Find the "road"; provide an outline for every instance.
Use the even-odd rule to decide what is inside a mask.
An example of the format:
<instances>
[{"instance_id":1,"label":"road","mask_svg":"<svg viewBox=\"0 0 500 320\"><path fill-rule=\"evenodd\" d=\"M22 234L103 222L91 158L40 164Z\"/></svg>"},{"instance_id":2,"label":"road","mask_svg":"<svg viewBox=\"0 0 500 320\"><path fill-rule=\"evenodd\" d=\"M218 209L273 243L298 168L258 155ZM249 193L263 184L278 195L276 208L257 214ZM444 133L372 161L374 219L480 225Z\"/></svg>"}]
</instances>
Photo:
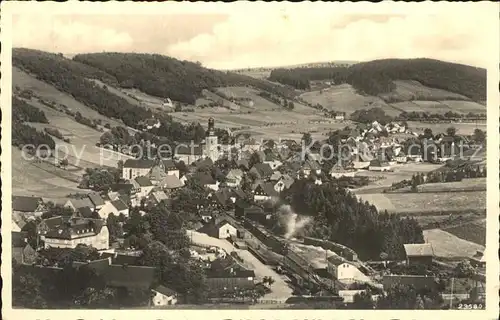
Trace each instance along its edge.
<instances>
[{"instance_id":1,"label":"road","mask_svg":"<svg viewBox=\"0 0 500 320\"><path fill-rule=\"evenodd\" d=\"M231 243L225 240L211 237L205 234L199 233L195 231L187 230L188 235L194 244L199 244L218 247L224 249L228 254L234 251L244 260L244 264L253 267L257 280L261 280L265 277L272 277L275 281L271 287L271 292L265 295L262 299L265 300L275 300L283 302L292 295L293 291L286 282L286 278L283 276L276 273L271 267L264 264L248 251L235 248Z\"/></svg>"}]
</instances>

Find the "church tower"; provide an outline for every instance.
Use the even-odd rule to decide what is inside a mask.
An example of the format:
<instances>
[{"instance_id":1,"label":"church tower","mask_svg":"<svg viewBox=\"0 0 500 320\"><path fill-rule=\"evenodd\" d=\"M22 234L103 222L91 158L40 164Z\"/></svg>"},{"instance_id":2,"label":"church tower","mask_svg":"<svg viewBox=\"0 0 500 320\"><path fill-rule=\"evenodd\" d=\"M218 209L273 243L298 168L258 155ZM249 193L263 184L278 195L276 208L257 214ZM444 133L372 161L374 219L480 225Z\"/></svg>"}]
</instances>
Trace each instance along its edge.
<instances>
[{"instance_id":1,"label":"church tower","mask_svg":"<svg viewBox=\"0 0 500 320\"><path fill-rule=\"evenodd\" d=\"M215 133L214 123L214 119L211 117L208 121L208 129L206 133L205 144L205 155L213 161L217 161L219 157L219 150L218 139Z\"/></svg>"}]
</instances>

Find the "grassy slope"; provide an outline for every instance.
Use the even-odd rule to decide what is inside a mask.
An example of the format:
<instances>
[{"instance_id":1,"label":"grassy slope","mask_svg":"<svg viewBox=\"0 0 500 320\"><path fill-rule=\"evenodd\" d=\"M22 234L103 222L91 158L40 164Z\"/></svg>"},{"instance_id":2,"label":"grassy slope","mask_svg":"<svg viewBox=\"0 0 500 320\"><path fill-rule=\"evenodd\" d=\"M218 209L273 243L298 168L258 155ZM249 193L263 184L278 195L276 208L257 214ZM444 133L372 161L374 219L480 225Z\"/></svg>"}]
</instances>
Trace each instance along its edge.
<instances>
[{"instance_id":1,"label":"grassy slope","mask_svg":"<svg viewBox=\"0 0 500 320\"><path fill-rule=\"evenodd\" d=\"M54 201L65 197L70 193L85 191L77 188L77 181L86 167L97 167L101 165L116 166L118 155L109 151L104 150L101 164L101 149L94 147L102 133L94 129L76 122L73 118L66 114L48 107L39 102L36 98L26 101L44 112L49 122L48 124L35 123L29 124L39 130L46 128L54 128L59 130L65 137L71 139L69 144L55 138L56 144L62 148L66 147L68 158L71 167L66 170L56 168L53 164L37 163L23 159L20 150L13 149L12 156L13 178L13 194L20 195L39 195ZM36 96L48 101L53 101L59 104L63 104L74 112L80 112L83 116L93 119L101 119L103 123L109 123L113 126L124 126L121 122L105 117L74 99L69 95L58 90L53 86L39 80L14 66L13 71L13 86L22 90L27 89L32 90Z\"/></svg>"}]
</instances>

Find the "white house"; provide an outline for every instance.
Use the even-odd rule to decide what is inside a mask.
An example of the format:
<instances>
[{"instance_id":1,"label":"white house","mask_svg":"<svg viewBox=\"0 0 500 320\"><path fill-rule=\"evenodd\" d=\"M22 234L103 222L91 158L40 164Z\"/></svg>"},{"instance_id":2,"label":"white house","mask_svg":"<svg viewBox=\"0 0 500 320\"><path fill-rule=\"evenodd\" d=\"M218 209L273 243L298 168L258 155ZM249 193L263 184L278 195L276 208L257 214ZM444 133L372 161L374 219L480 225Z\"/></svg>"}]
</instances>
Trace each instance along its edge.
<instances>
[{"instance_id":1,"label":"white house","mask_svg":"<svg viewBox=\"0 0 500 320\"><path fill-rule=\"evenodd\" d=\"M154 187L153 183L146 177L144 176L140 176L142 177L138 177L133 180L137 185L138 189L136 196L139 201L139 203L142 199L146 199L152 191Z\"/></svg>"},{"instance_id":2,"label":"white house","mask_svg":"<svg viewBox=\"0 0 500 320\"><path fill-rule=\"evenodd\" d=\"M152 290L153 295L152 298L152 305L155 306L160 306L175 305L177 302L177 293L171 289L161 285Z\"/></svg>"},{"instance_id":3,"label":"white house","mask_svg":"<svg viewBox=\"0 0 500 320\"><path fill-rule=\"evenodd\" d=\"M369 278L359 270L356 266L352 264L340 257L335 255L328 258L327 261L327 271L336 279L344 283L363 282L369 281Z\"/></svg>"},{"instance_id":4,"label":"white house","mask_svg":"<svg viewBox=\"0 0 500 320\"><path fill-rule=\"evenodd\" d=\"M108 229L101 220L91 219L84 219L78 218L76 219L71 219L52 228L46 232L44 232L42 237L46 248L52 247L55 248L74 248L79 244L83 244L94 247L98 250L105 250L109 249L109 233Z\"/></svg>"},{"instance_id":5,"label":"white house","mask_svg":"<svg viewBox=\"0 0 500 320\"><path fill-rule=\"evenodd\" d=\"M218 233L218 238L220 239L224 238L228 238L232 236L237 236L237 229L233 226L227 221L223 221L218 224L217 223Z\"/></svg>"},{"instance_id":6,"label":"white house","mask_svg":"<svg viewBox=\"0 0 500 320\"><path fill-rule=\"evenodd\" d=\"M356 175L356 171L354 170L348 170L342 167L341 165L337 164L335 165L334 165L330 171L330 176L337 179L343 177L353 177Z\"/></svg>"},{"instance_id":7,"label":"white house","mask_svg":"<svg viewBox=\"0 0 500 320\"><path fill-rule=\"evenodd\" d=\"M155 165L155 161L151 160L141 159L128 159L123 163L122 174L122 178L125 180L131 180L137 177L142 176L146 176L153 167Z\"/></svg>"},{"instance_id":8,"label":"white house","mask_svg":"<svg viewBox=\"0 0 500 320\"><path fill-rule=\"evenodd\" d=\"M254 197L254 201L257 201L256 202L269 200L273 197L278 196L278 194L275 189L275 185L272 183L260 183L253 191Z\"/></svg>"},{"instance_id":9,"label":"white house","mask_svg":"<svg viewBox=\"0 0 500 320\"><path fill-rule=\"evenodd\" d=\"M112 213L116 216L118 216L122 213L127 218L129 214L129 210L128 206L121 200L120 199L113 201L108 201L110 200L105 201L105 205L100 209L98 211L99 216L103 219L107 219L107 218L111 212Z\"/></svg>"},{"instance_id":10,"label":"white house","mask_svg":"<svg viewBox=\"0 0 500 320\"><path fill-rule=\"evenodd\" d=\"M231 169L226 176L226 184L230 187L236 187L240 185L243 178L244 173L243 172L241 169Z\"/></svg>"}]
</instances>

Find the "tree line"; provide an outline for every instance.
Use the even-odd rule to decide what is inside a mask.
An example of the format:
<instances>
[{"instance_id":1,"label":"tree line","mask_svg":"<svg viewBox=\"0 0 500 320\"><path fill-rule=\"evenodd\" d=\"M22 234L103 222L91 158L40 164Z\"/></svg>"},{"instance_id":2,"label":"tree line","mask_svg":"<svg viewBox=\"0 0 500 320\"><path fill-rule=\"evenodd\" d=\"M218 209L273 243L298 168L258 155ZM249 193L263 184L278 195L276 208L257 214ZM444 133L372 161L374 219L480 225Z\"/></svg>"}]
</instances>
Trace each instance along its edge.
<instances>
[{"instance_id":1,"label":"tree line","mask_svg":"<svg viewBox=\"0 0 500 320\"><path fill-rule=\"evenodd\" d=\"M329 80L336 84L348 83L361 93L376 95L390 92L395 89L394 80L416 80L426 86L445 90L463 95L475 101L486 101L486 73L485 69L430 59L384 59L355 64L349 67L298 68L290 69L278 69L271 71L270 80L293 86L298 89L310 89L310 80Z\"/></svg>"},{"instance_id":2,"label":"tree line","mask_svg":"<svg viewBox=\"0 0 500 320\"><path fill-rule=\"evenodd\" d=\"M239 74L208 69L197 63L179 60L166 56L155 54L118 53L77 54L73 60L102 70L116 78L119 86L123 88L135 88L154 96L167 98L184 103L194 105L197 98L201 96L201 90L229 86L250 86L260 89L273 92L282 96L294 95L293 91L271 83Z\"/></svg>"},{"instance_id":3,"label":"tree line","mask_svg":"<svg viewBox=\"0 0 500 320\"><path fill-rule=\"evenodd\" d=\"M360 200L344 188L340 187L334 183L325 183L319 186L304 180L297 180L284 194L285 199L297 213L314 218L314 223L303 229L306 235L318 238L325 239L340 243L355 250L362 260L378 259L380 254L384 252L392 259L403 259L405 254L403 244L408 243L424 243L422 231L416 220L409 218L402 218L396 215L390 215L386 212L378 212L376 207Z\"/></svg>"},{"instance_id":4,"label":"tree line","mask_svg":"<svg viewBox=\"0 0 500 320\"><path fill-rule=\"evenodd\" d=\"M13 65L33 74L40 80L53 85L59 90L67 93L71 95L78 101L95 110L101 114L109 117L122 120L125 124L132 127L136 127L140 121L151 117L151 112L145 108L134 105L130 103L125 99L111 93L107 90L101 87L89 79L98 79L104 81L111 82L115 81L113 77L100 70L65 58L58 55L35 50L25 49L13 49Z\"/></svg>"}]
</instances>

